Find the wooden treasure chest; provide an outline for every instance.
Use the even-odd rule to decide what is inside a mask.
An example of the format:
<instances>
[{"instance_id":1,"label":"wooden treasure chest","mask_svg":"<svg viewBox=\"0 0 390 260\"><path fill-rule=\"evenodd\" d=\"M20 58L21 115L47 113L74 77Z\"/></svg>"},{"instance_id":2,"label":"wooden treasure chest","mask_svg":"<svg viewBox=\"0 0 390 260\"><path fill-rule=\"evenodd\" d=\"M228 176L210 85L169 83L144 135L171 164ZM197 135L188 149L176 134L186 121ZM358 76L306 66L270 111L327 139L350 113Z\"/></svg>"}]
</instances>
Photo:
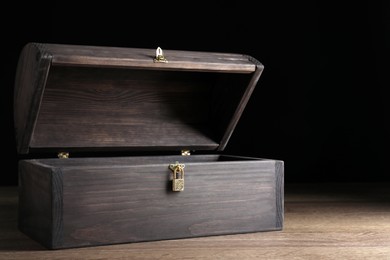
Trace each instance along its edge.
<instances>
[{"instance_id":1,"label":"wooden treasure chest","mask_svg":"<svg viewBox=\"0 0 390 260\"><path fill-rule=\"evenodd\" d=\"M222 154L263 70L263 65L251 56L239 54L115 47L28 43L21 52L16 74L14 112L17 151L20 155L19 166L19 199L18 224L21 231L47 248L55 249L206 236L282 230L284 214L284 161Z\"/></svg>"}]
</instances>

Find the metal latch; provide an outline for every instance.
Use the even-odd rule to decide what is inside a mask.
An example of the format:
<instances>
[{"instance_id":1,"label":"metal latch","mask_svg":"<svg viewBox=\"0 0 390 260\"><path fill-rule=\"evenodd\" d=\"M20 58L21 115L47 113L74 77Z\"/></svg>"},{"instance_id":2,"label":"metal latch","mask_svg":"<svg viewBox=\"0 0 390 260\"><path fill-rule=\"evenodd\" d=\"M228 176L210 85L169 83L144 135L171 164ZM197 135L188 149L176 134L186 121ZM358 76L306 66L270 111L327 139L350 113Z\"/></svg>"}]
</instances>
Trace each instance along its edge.
<instances>
[{"instance_id":1,"label":"metal latch","mask_svg":"<svg viewBox=\"0 0 390 260\"><path fill-rule=\"evenodd\" d=\"M168 61L164 56L162 49L159 46L156 50L156 55L154 59L154 62L167 63Z\"/></svg>"},{"instance_id":2,"label":"metal latch","mask_svg":"<svg viewBox=\"0 0 390 260\"><path fill-rule=\"evenodd\" d=\"M172 191L183 191L184 189L184 171L185 165L178 162L174 163L176 164L170 164L169 167L173 172L172 185Z\"/></svg>"}]
</instances>

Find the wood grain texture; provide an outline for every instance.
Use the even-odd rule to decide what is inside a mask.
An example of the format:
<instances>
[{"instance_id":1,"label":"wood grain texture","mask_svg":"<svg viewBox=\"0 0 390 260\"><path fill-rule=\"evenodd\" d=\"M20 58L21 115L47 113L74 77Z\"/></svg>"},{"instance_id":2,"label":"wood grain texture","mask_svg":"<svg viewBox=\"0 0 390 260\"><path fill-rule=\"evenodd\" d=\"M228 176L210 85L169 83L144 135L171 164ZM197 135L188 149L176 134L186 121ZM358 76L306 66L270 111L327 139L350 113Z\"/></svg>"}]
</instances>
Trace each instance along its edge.
<instances>
[{"instance_id":1,"label":"wood grain texture","mask_svg":"<svg viewBox=\"0 0 390 260\"><path fill-rule=\"evenodd\" d=\"M62 205L63 201L62 188L62 173L51 167L47 167L37 164L32 164L25 161L19 161L19 197L18 212L19 220L18 225L19 229L48 248L56 247L57 244L62 244L63 231L62 222Z\"/></svg>"},{"instance_id":2,"label":"wood grain texture","mask_svg":"<svg viewBox=\"0 0 390 260\"><path fill-rule=\"evenodd\" d=\"M17 151L23 154L28 153L34 127L37 118L41 100L46 82L52 58L51 54L47 52L42 44L27 44L22 50L19 59L16 72L14 91L14 114L15 134L17 145Z\"/></svg>"},{"instance_id":3,"label":"wood grain texture","mask_svg":"<svg viewBox=\"0 0 390 260\"><path fill-rule=\"evenodd\" d=\"M166 51L173 60L163 64L154 63L152 55L156 50L107 47L30 43L23 50L19 61L15 87L15 115L18 149L19 154L39 150L61 151L98 150L102 151L123 150L133 151L146 150L152 151L165 150L175 151L184 149L197 150L216 150L223 151L255 87L263 69L263 65L251 56L238 54L178 51Z\"/></svg>"},{"instance_id":4,"label":"wood grain texture","mask_svg":"<svg viewBox=\"0 0 390 260\"><path fill-rule=\"evenodd\" d=\"M125 158L89 158L85 164L81 158L76 160L70 159L63 160L51 159L24 161L31 167L50 169L53 177L61 173L61 183L52 186L52 191L57 197L61 196L61 208L53 209L53 219L60 219L60 230L54 222L52 233L56 240L48 248L65 248L181 238L278 230L282 229L283 213L283 197L277 193L283 190L283 169L275 169L277 162L273 160L257 159L241 157L193 155L189 157L171 156L130 158L128 163ZM185 190L181 192L172 192L171 171L167 166L178 161L185 164ZM94 165L93 160L101 162ZM59 165L59 160L64 165ZM31 171L23 174L28 175ZM34 193L29 196L35 197ZM57 186L63 189L58 190ZM24 182L24 186L29 184ZM23 214L19 217L24 218Z\"/></svg>"},{"instance_id":5,"label":"wood grain texture","mask_svg":"<svg viewBox=\"0 0 390 260\"><path fill-rule=\"evenodd\" d=\"M181 71L202 71L213 72L236 73L251 73L255 71L255 66L252 60L249 60L247 55L230 53L203 52L197 51L169 50L164 50L164 56L168 59L168 63L153 63L156 53L154 49L131 48L115 47L93 46L71 45L46 44L47 49L53 54L53 65L77 66L98 67L126 67L146 69L157 69Z\"/></svg>"},{"instance_id":6,"label":"wood grain texture","mask_svg":"<svg viewBox=\"0 0 390 260\"><path fill-rule=\"evenodd\" d=\"M219 145L212 134L212 127L209 113L211 106L211 93L215 79L215 75L209 74L190 73L180 74L166 72L127 70L114 70L90 68L57 68L52 69L43 98L40 112L31 143L31 147L56 147L71 148L106 147L117 148L126 147L130 150L141 148L155 150L159 147L170 149L179 150L187 147L197 149L205 148L214 149Z\"/></svg>"},{"instance_id":7,"label":"wood grain texture","mask_svg":"<svg viewBox=\"0 0 390 260\"><path fill-rule=\"evenodd\" d=\"M261 63L254 59L255 58L250 57L249 60L253 61L256 65L256 69L251 78L249 82L246 86L248 86L244 89L243 93L239 94L241 97L238 104L236 106L233 115L227 118L232 118L227 125L221 124L222 127L226 127L224 134L220 143L222 144L218 148L219 151L223 151L225 148L244 110L251 96L264 69L264 67Z\"/></svg>"},{"instance_id":8,"label":"wood grain texture","mask_svg":"<svg viewBox=\"0 0 390 260\"><path fill-rule=\"evenodd\" d=\"M371 259L388 260L390 255L390 183L285 183L285 224L282 231L217 236L149 242L135 243L62 250L47 250L36 242L27 237L17 229L17 187L0 187L0 259L16 260L21 259L149 259L279 259L316 259L320 260L339 259L349 259L364 260Z\"/></svg>"}]
</instances>

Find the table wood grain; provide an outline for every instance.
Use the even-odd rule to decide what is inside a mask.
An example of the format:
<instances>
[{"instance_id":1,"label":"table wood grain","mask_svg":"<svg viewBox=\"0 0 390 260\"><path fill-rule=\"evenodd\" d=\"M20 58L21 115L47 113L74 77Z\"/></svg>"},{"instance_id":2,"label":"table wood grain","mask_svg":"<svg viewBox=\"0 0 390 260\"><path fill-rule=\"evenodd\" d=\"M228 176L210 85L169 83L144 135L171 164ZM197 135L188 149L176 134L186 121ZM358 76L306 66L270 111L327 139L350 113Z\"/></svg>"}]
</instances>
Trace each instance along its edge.
<instances>
[{"instance_id":1,"label":"table wood grain","mask_svg":"<svg viewBox=\"0 0 390 260\"><path fill-rule=\"evenodd\" d=\"M308 259L390 259L390 183L312 183L290 184L286 183L285 188L285 222L283 231L276 231L245 234L150 242L114 245L61 250L47 250L17 230L17 208L18 202L17 187L0 187L0 259L155 259Z\"/></svg>"}]
</instances>

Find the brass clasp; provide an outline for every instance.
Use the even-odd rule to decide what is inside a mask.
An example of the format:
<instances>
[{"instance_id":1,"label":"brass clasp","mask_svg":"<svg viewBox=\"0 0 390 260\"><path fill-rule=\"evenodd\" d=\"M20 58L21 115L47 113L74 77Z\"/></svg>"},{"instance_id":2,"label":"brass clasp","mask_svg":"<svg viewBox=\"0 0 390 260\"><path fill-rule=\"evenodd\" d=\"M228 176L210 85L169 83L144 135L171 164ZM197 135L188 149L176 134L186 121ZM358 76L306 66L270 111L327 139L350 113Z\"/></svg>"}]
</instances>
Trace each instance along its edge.
<instances>
[{"instance_id":1,"label":"brass clasp","mask_svg":"<svg viewBox=\"0 0 390 260\"><path fill-rule=\"evenodd\" d=\"M187 156L191 155L191 154L190 150L181 150L181 155L183 156Z\"/></svg>"},{"instance_id":2,"label":"brass clasp","mask_svg":"<svg viewBox=\"0 0 390 260\"><path fill-rule=\"evenodd\" d=\"M185 165L178 162L174 163L176 164L170 164L169 167L173 172L172 185L172 190L175 191L183 191L184 189L184 171Z\"/></svg>"},{"instance_id":3,"label":"brass clasp","mask_svg":"<svg viewBox=\"0 0 390 260\"><path fill-rule=\"evenodd\" d=\"M164 57L162 49L159 46L156 50L156 55L154 59L154 62L166 63L169 61Z\"/></svg>"}]
</instances>

